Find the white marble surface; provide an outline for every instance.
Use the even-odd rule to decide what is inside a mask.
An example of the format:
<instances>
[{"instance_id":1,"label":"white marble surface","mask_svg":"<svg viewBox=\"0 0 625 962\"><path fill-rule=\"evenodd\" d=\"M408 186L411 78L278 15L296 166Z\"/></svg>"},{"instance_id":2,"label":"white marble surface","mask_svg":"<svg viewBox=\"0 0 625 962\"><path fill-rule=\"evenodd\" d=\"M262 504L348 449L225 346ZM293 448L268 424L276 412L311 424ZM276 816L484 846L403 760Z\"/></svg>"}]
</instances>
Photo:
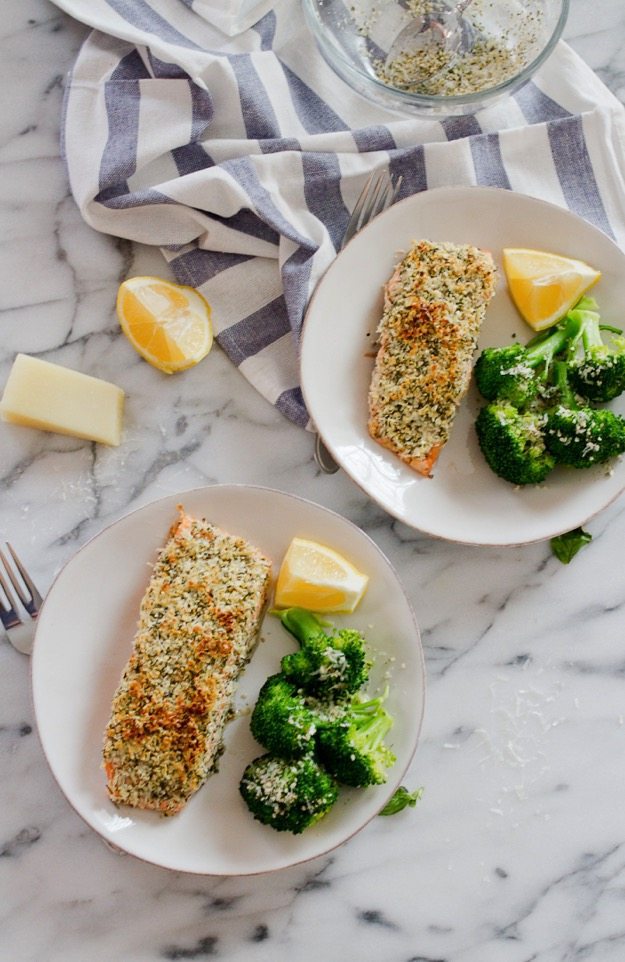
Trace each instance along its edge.
<instances>
[{"instance_id":1,"label":"white marble surface","mask_svg":"<svg viewBox=\"0 0 625 962\"><path fill-rule=\"evenodd\" d=\"M58 149L62 82L87 31L42 0L5 0L0 31L1 120L0 383L18 349L85 369L97 354L99 373L124 385L129 393L126 440L119 450L0 425L0 533L16 545L43 591L80 545L128 509L168 493L215 481L260 483L301 494L341 512L366 529L399 569L422 628L429 680L427 708L421 743L405 782L426 787L421 805L392 819L378 819L333 855L267 877L220 879L175 874L111 852L71 809L50 774L36 735L27 659L0 638L0 959L15 962L196 959L213 958L250 962L362 959L382 962L621 962L625 957L625 806L625 703L623 638L625 505L622 499L589 524L594 540L567 568L554 559L545 543L510 549L477 549L431 540L393 522L342 475L321 476L312 460L312 439L262 402L219 351L182 379L164 378L130 354L113 317L117 283L130 273L164 272L160 253L96 234L82 223L68 189ZM614 92L625 100L625 10L618 0L574 1L566 36Z\"/></svg>"}]
</instances>

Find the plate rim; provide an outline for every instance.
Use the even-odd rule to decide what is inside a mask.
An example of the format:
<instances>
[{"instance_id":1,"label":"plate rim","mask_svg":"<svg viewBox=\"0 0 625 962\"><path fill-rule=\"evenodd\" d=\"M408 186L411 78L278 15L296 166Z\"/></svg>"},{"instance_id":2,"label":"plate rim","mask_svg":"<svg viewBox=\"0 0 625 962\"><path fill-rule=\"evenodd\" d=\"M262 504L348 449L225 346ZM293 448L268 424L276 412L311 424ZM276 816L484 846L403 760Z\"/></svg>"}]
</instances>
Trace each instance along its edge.
<instances>
[{"instance_id":1,"label":"plate rim","mask_svg":"<svg viewBox=\"0 0 625 962\"><path fill-rule=\"evenodd\" d=\"M214 484L196 486L150 500L125 512L93 534L61 567L55 575L41 607L36 627L30 663L30 689L37 736L45 760L57 786L72 809L106 846L120 855L128 855L147 865L194 876L215 878L256 877L290 869L326 855L350 841L377 816L375 811L341 839L321 847L318 851L276 866L246 871L210 871L166 863L116 844L103 829L88 817L63 783L50 759L45 738L40 724L35 679L40 626L45 624L46 603L69 566L80 563L80 557L100 538L132 517L146 510L191 496L201 496L216 489L224 492L255 491L306 504L310 508L318 510L350 528L366 541L392 576L404 600L412 627L416 661L420 671L420 711L415 718L414 735L403 765L384 786L387 790L380 804L384 805L400 785L413 760L419 745L424 721L427 692L427 671L421 632L416 613L397 571L388 557L370 535L351 520L333 509L300 495L272 487L258 484L218 482Z\"/></svg>"},{"instance_id":2,"label":"plate rim","mask_svg":"<svg viewBox=\"0 0 625 962\"><path fill-rule=\"evenodd\" d=\"M326 278L337 270L345 252L356 242L360 243L362 236L381 221L390 217L397 208L416 205L438 195L463 195L469 193L511 198L535 205L549 211L556 211L577 221L581 221L590 232L595 234L625 260L625 251L605 232L568 207L520 191L488 185L469 184L465 185L441 185L416 192L396 202L368 223L340 250L319 278L309 299L302 324L300 343L300 358L304 357L307 333L311 330L308 321L316 299ZM370 490L360 478L350 469L349 462L336 447L314 420L310 398L310 386L302 376L301 385L303 397L313 425L334 459L362 492L385 512L408 527L436 540L473 547L518 547L544 542L570 530L570 525L558 526L539 536L512 540L493 537L487 540L476 540L466 537L447 535L410 520ZM625 492L625 470L621 486L597 507L576 524L580 526L590 521L616 501ZM382 452L388 457L396 457L390 452ZM300 361L300 371L304 367Z\"/></svg>"}]
</instances>

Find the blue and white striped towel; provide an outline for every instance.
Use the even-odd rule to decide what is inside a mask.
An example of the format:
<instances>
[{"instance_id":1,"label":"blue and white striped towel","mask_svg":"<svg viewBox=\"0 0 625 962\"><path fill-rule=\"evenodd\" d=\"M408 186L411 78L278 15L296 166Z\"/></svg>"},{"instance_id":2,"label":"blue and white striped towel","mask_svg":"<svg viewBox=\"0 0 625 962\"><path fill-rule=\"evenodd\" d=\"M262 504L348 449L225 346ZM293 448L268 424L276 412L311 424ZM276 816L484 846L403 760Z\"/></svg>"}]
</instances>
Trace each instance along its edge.
<instances>
[{"instance_id":1,"label":"blue and white striped towel","mask_svg":"<svg viewBox=\"0 0 625 962\"><path fill-rule=\"evenodd\" d=\"M237 37L227 38L202 18L199 0L54 0L63 10L95 28L82 48L66 89L64 146L72 192L86 221L97 230L160 247L178 280L197 287L212 304L218 343L260 393L293 421L306 426L308 419L299 385L298 338L307 302L316 282L335 255L353 205L370 170L384 165L403 174L402 196L440 185L491 185L523 192L573 209L625 246L625 111L593 73L563 42L534 79L509 101L474 116L438 122L403 116L368 103L336 77L314 47L297 0L279 0L260 21Z\"/></svg>"}]
</instances>

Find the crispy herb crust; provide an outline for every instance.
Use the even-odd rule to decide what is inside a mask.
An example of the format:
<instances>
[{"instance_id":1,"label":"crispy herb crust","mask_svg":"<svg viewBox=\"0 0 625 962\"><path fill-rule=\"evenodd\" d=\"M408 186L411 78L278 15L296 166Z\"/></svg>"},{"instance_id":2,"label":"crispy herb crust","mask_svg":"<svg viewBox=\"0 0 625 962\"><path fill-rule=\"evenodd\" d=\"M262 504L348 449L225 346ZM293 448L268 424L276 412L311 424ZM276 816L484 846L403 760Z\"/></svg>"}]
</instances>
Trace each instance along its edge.
<instances>
[{"instance_id":1,"label":"crispy herb crust","mask_svg":"<svg viewBox=\"0 0 625 962\"><path fill-rule=\"evenodd\" d=\"M369 432L374 439L392 451L419 473L428 475L448 438L456 411L470 380L473 356L486 308L495 291L495 266L489 254L469 245L439 244L423 240L415 243L399 263L386 286L384 310L378 329L379 347L369 393Z\"/></svg>"},{"instance_id":2,"label":"crispy herb crust","mask_svg":"<svg viewBox=\"0 0 625 962\"><path fill-rule=\"evenodd\" d=\"M157 559L140 608L140 616L132 652L115 695L105 737L103 755L109 795L114 803L159 811L170 816L180 810L216 766L222 748L224 727L229 713L237 677L251 655L269 589L272 564L257 548L205 521L189 517L182 511Z\"/></svg>"}]
</instances>

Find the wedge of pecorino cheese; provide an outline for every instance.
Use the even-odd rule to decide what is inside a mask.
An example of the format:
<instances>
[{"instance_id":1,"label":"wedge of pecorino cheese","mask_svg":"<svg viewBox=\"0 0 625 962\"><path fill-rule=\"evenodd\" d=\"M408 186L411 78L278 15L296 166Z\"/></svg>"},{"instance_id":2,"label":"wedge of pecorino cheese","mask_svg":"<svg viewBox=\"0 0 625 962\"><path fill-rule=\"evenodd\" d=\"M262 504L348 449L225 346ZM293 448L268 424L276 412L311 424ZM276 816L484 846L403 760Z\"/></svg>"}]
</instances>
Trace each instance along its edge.
<instances>
[{"instance_id":1,"label":"wedge of pecorino cheese","mask_svg":"<svg viewBox=\"0 0 625 962\"><path fill-rule=\"evenodd\" d=\"M142 603L132 652L114 698L104 741L103 758L109 796L113 802L169 815L177 813L216 767L223 743L224 727L230 712L236 682L254 647L270 585L271 563L257 548L203 520L192 519L182 511L156 561Z\"/></svg>"},{"instance_id":2,"label":"wedge of pecorino cheese","mask_svg":"<svg viewBox=\"0 0 625 962\"><path fill-rule=\"evenodd\" d=\"M469 384L477 339L487 306L495 291L496 269L490 254L472 246L422 240L415 243L398 264L386 285L383 315L378 328L378 348L369 393L369 434L421 475L429 476L442 448L448 440L456 412Z\"/></svg>"}]
</instances>

